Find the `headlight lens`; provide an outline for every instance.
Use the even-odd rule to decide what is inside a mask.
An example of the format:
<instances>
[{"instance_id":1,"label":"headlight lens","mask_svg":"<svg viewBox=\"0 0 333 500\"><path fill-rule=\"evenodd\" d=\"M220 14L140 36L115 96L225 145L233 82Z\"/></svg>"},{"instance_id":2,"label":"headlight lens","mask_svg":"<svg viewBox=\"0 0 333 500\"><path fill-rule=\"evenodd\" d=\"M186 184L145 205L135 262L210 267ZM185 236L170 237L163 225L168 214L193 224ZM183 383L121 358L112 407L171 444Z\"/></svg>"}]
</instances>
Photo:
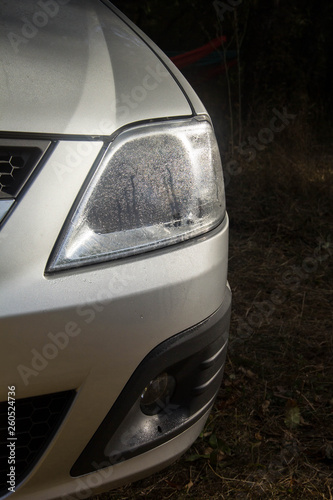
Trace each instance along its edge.
<instances>
[{"instance_id":1,"label":"headlight lens","mask_svg":"<svg viewBox=\"0 0 333 500\"><path fill-rule=\"evenodd\" d=\"M224 217L225 209L223 178L219 152L211 125L207 120L190 119L142 126L126 130L118 135L114 142L110 144L84 192L76 202L71 215L66 222L49 261L47 271L55 271L108 260L140 253L180 242L207 232L219 224Z\"/></svg>"}]
</instances>

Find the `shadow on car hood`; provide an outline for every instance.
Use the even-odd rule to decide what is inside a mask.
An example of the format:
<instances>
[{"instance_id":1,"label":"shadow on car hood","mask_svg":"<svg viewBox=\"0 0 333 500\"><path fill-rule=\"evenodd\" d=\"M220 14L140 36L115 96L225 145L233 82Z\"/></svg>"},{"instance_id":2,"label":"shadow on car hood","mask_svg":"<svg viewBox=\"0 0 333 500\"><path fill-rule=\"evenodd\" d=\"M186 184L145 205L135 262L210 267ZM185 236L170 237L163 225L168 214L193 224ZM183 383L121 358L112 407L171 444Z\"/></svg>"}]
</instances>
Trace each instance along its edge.
<instances>
[{"instance_id":1,"label":"shadow on car hood","mask_svg":"<svg viewBox=\"0 0 333 500\"><path fill-rule=\"evenodd\" d=\"M191 115L191 109L181 89L164 65L143 40L121 19L99 0L41 0L37 2L28 0L2 0L0 22L0 131L9 132L62 134L109 135L123 125L137 121L162 117Z\"/></svg>"}]
</instances>

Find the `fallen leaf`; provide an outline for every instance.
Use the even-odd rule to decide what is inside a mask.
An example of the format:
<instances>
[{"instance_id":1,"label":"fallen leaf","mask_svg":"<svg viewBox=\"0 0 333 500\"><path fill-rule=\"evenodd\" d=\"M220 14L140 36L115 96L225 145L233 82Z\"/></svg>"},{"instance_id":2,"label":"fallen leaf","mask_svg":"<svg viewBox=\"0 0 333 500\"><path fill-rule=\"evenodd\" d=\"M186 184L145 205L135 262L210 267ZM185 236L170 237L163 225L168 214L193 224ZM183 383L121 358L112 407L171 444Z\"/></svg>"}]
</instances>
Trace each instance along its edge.
<instances>
[{"instance_id":1,"label":"fallen leaf","mask_svg":"<svg viewBox=\"0 0 333 500\"><path fill-rule=\"evenodd\" d=\"M300 410L295 400L288 400L286 406L286 410L285 419L284 421L286 426L290 429L297 427L301 422L301 415Z\"/></svg>"},{"instance_id":2,"label":"fallen leaf","mask_svg":"<svg viewBox=\"0 0 333 500\"><path fill-rule=\"evenodd\" d=\"M212 447L208 447L204 449L204 454L205 456L209 455L213 452L213 448Z\"/></svg>"},{"instance_id":3,"label":"fallen leaf","mask_svg":"<svg viewBox=\"0 0 333 500\"><path fill-rule=\"evenodd\" d=\"M209 458L209 455L198 454L194 454L192 455L188 455L190 456L186 457L185 461L189 462L193 462L201 459L205 459Z\"/></svg>"},{"instance_id":4,"label":"fallen leaf","mask_svg":"<svg viewBox=\"0 0 333 500\"><path fill-rule=\"evenodd\" d=\"M212 434L210 437L209 441L209 445L214 449L218 447L218 440L216 434Z\"/></svg>"},{"instance_id":5,"label":"fallen leaf","mask_svg":"<svg viewBox=\"0 0 333 500\"><path fill-rule=\"evenodd\" d=\"M192 487L194 484L191 480L190 480L188 484L186 486L186 492L189 493L189 491Z\"/></svg>"},{"instance_id":6,"label":"fallen leaf","mask_svg":"<svg viewBox=\"0 0 333 500\"><path fill-rule=\"evenodd\" d=\"M270 401L269 400L265 400L261 406L262 410L264 414L268 413L268 409L270 405Z\"/></svg>"}]
</instances>

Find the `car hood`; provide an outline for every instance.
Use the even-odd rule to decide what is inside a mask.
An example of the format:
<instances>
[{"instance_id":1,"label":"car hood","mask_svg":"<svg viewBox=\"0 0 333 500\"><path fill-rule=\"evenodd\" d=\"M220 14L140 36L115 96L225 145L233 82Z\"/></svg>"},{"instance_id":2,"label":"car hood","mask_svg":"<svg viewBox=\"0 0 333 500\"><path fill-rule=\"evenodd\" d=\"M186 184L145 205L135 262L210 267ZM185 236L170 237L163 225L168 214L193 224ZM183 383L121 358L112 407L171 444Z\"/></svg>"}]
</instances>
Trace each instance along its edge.
<instances>
[{"instance_id":1,"label":"car hood","mask_svg":"<svg viewBox=\"0 0 333 500\"><path fill-rule=\"evenodd\" d=\"M100 0L42 0L38 2L27 0L1 0L0 33L0 131L9 132L82 135L98 136L111 134L120 127L138 121L163 117L191 115L191 110L186 97L173 76L161 60L138 34L114 12Z\"/></svg>"}]
</instances>

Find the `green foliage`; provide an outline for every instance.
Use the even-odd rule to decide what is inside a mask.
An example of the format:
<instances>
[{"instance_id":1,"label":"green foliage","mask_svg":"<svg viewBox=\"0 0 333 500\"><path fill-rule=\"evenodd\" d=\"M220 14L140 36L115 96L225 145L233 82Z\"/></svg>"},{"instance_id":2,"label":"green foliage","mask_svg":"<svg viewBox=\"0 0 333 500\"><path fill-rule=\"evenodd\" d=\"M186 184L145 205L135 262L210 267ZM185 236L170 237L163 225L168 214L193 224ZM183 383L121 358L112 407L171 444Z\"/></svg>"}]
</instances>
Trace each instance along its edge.
<instances>
[{"instance_id":1,"label":"green foliage","mask_svg":"<svg viewBox=\"0 0 333 500\"><path fill-rule=\"evenodd\" d=\"M186 457L186 462L195 462L203 459L208 461L211 465L215 465L221 461L225 456L231 455L231 451L229 446L220 438L214 433L209 432L204 434L204 431L201 435L202 440L201 445L204 451L203 453L198 453L192 454Z\"/></svg>"}]
</instances>

